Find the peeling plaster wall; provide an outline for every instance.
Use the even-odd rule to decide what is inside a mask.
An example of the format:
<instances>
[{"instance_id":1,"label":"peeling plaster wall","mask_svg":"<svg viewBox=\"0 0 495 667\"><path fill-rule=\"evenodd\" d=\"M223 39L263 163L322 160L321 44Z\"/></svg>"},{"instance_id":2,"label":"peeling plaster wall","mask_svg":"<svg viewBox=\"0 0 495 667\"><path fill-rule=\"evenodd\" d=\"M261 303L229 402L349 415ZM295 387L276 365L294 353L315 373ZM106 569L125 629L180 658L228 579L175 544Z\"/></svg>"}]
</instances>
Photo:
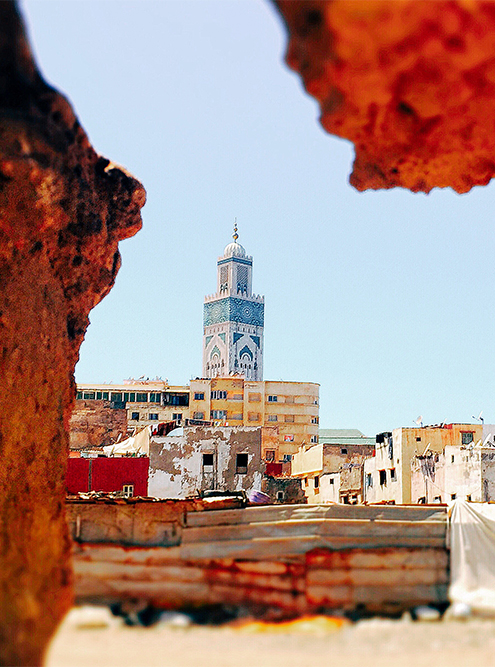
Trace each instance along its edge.
<instances>
[{"instance_id":1,"label":"peeling plaster wall","mask_svg":"<svg viewBox=\"0 0 495 667\"><path fill-rule=\"evenodd\" d=\"M160 498L185 498L207 490L218 490L227 491L244 490L248 492L254 490L261 490L262 475L261 448L261 428L239 427L191 427L185 429L184 435L152 438L150 446L150 472L148 490L150 496ZM237 454L248 454L247 472L243 474L236 470ZM213 455L213 466L203 467L203 454Z\"/></svg>"}]
</instances>

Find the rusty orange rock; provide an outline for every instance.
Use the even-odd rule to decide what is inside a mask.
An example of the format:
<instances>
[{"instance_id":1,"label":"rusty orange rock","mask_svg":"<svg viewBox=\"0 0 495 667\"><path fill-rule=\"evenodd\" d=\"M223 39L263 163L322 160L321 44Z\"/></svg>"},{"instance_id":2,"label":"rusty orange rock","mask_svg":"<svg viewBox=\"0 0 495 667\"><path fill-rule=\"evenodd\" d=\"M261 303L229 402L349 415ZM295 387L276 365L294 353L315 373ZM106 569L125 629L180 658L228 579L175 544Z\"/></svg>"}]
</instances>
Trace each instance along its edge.
<instances>
[{"instance_id":1,"label":"rusty orange rock","mask_svg":"<svg viewBox=\"0 0 495 667\"><path fill-rule=\"evenodd\" d=\"M355 160L350 183L359 190L399 187L428 192L435 187L451 187L459 193L468 192L474 185L486 185L495 174L495 3L472 0L400 0L302 0L274 0L290 32L286 58L288 65L300 74L307 92L318 100L321 110L321 123L328 132L352 141L355 147Z\"/></svg>"},{"instance_id":2,"label":"rusty orange rock","mask_svg":"<svg viewBox=\"0 0 495 667\"><path fill-rule=\"evenodd\" d=\"M75 395L73 371L91 310L111 288L120 264L118 241L134 234L141 226L140 209L146 197L141 184L94 151L67 100L44 81L34 63L15 4L3 1L0 5L0 497L0 665L39 665L48 641L72 601L69 539L64 512L68 422Z\"/></svg>"}]
</instances>

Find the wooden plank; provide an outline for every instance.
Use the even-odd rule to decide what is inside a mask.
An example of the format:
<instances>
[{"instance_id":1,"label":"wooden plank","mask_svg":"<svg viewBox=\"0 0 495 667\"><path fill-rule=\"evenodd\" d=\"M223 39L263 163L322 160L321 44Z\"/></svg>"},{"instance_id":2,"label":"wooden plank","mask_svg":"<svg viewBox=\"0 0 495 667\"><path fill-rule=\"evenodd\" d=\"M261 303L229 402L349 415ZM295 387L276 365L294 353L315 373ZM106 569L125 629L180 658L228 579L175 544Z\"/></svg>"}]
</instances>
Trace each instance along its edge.
<instances>
[{"instance_id":1,"label":"wooden plank","mask_svg":"<svg viewBox=\"0 0 495 667\"><path fill-rule=\"evenodd\" d=\"M349 605L353 608L363 604L366 608L378 610L386 604L391 604L403 608L411 607L423 604L439 604L447 601L447 585L435 585L394 586L390 587L378 586L350 586L346 587L340 586L308 586L307 591L308 602L313 605L337 608L342 604Z\"/></svg>"},{"instance_id":2,"label":"wooden plank","mask_svg":"<svg viewBox=\"0 0 495 667\"><path fill-rule=\"evenodd\" d=\"M385 586L383 587L444 584L448 584L448 576L446 570L422 569L364 569L354 568L352 569L331 569L327 570L313 569L308 570L306 579L308 586L316 585L323 586L343 585L360 586Z\"/></svg>"},{"instance_id":3,"label":"wooden plank","mask_svg":"<svg viewBox=\"0 0 495 667\"><path fill-rule=\"evenodd\" d=\"M204 581L207 572L206 568L186 566L158 566L124 563L96 562L79 561L75 560L73 564L74 573L78 576L88 576L105 580L111 580L120 578L131 581L142 581L157 582L169 580L188 582Z\"/></svg>"},{"instance_id":4,"label":"wooden plank","mask_svg":"<svg viewBox=\"0 0 495 667\"><path fill-rule=\"evenodd\" d=\"M180 561L180 547L160 547L146 548L131 546L126 546L107 544L82 543L73 545L73 558L79 561L86 560L95 562L99 561L147 563L151 565L157 565Z\"/></svg>"},{"instance_id":5,"label":"wooden plank","mask_svg":"<svg viewBox=\"0 0 495 667\"><path fill-rule=\"evenodd\" d=\"M236 510L188 512L186 518L187 527L195 527L217 525L222 525L292 520L306 520L331 518L373 520L423 521L425 520L434 521L447 524L447 508L439 507L402 506L382 505L354 505L278 505L276 506L252 507Z\"/></svg>"},{"instance_id":6,"label":"wooden plank","mask_svg":"<svg viewBox=\"0 0 495 667\"><path fill-rule=\"evenodd\" d=\"M276 538L260 538L245 540L230 540L190 543L182 544L180 548L182 558L188 560L198 559L237 558L243 558L253 560L269 560L273 558L287 558L298 555L302 555L316 548L323 548L337 550L346 550L355 548L374 549L380 547L410 548L414 547L433 548L442 548L445 542L444 538L426 537L410 537L406 535L399 535L384 539L374 539L374 535L356 537L312 535L314 536L303 536Z\"/></svg>"},{"instance_id":7,"label":"wooden plank","mask_svg":"<svg viewBox=\"0 0 495 667\"><path fill-rule=\"evenodd\" d=\"M408 524L396 521L341 520L327 519L314 519L302 521L284 521L249 524L242 524L238 526L228 525L188 528L184 529L183 534L182 544L227 540L242 540L264 538L291 537L310 535L368 537L372 539L386 539L407 534L409 538L416 537L420 538L437 537L445 540L446 532L446 525L433 521L427 521Z\"/></svg>"},{"instance_id":8,"label":"wooden plank","mask_svg":"<svg viewBox=\"0 0 495 667\"><path fill-rule=\"evenodd\" d=\"M332 569L346 568L350 569L355 568L398 568L409 569L426 568L447 570L449 566L449 560L447 550L440 548L435 549L420 547L422 548L404 549L384 548L373 550L366 550L356 549L345 551L316 550L306 554L306 562L308 567Z\"/></svg>"}]
</instances>

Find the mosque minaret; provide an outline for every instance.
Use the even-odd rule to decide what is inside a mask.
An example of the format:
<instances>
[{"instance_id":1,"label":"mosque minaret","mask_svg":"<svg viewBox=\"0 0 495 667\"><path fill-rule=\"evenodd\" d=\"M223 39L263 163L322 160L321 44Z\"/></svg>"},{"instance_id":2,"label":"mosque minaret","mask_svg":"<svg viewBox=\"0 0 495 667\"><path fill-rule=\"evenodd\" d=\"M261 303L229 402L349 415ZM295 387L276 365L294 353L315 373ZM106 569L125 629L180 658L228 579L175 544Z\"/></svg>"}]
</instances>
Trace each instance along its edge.
<instances>
[{"instance_id":1,"label":"mosque minaret","mask_svg":"<svg viewBox=\"0 0 495 667\"><path fill-rule=\"evenodd\" d=\"M217 294L205 298L204 309L203 362L203 378L238 375L248 380L263 380L263 341L264 319L264 296L252 295L252 257L247 256L245 249L238 242L237 225L234 225L233 243L226 246L223 256L217 260Z\"/></svg>"}]
</instances>

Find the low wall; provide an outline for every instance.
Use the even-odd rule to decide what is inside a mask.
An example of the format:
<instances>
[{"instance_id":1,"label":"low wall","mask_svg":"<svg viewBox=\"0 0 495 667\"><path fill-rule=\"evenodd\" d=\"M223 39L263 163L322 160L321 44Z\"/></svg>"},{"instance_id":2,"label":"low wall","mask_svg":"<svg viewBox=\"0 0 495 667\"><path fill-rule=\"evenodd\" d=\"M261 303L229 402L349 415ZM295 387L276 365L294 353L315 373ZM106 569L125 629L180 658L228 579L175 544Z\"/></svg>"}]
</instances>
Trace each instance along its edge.
<instances>
[{"instance_id":1,"label":"low wall","mask_svg":"<svg viewBox=\"0 0 495 667\"><path fill-rule=\"evenodd\" d=\"M444 605L447 601L449 563L446 541L447 514L445 508L381 506L272 506L206 511L202 501L165 501L98 505L96 509L89 504L72 504L69 510L69 523L74 539L75 592L79 602L108 603L141 600L160 608L175 609L214 604L242 605L254 610L269 609L283 617L335 610L396 614L420 604Z\"/></svg>"}]
</instances>

